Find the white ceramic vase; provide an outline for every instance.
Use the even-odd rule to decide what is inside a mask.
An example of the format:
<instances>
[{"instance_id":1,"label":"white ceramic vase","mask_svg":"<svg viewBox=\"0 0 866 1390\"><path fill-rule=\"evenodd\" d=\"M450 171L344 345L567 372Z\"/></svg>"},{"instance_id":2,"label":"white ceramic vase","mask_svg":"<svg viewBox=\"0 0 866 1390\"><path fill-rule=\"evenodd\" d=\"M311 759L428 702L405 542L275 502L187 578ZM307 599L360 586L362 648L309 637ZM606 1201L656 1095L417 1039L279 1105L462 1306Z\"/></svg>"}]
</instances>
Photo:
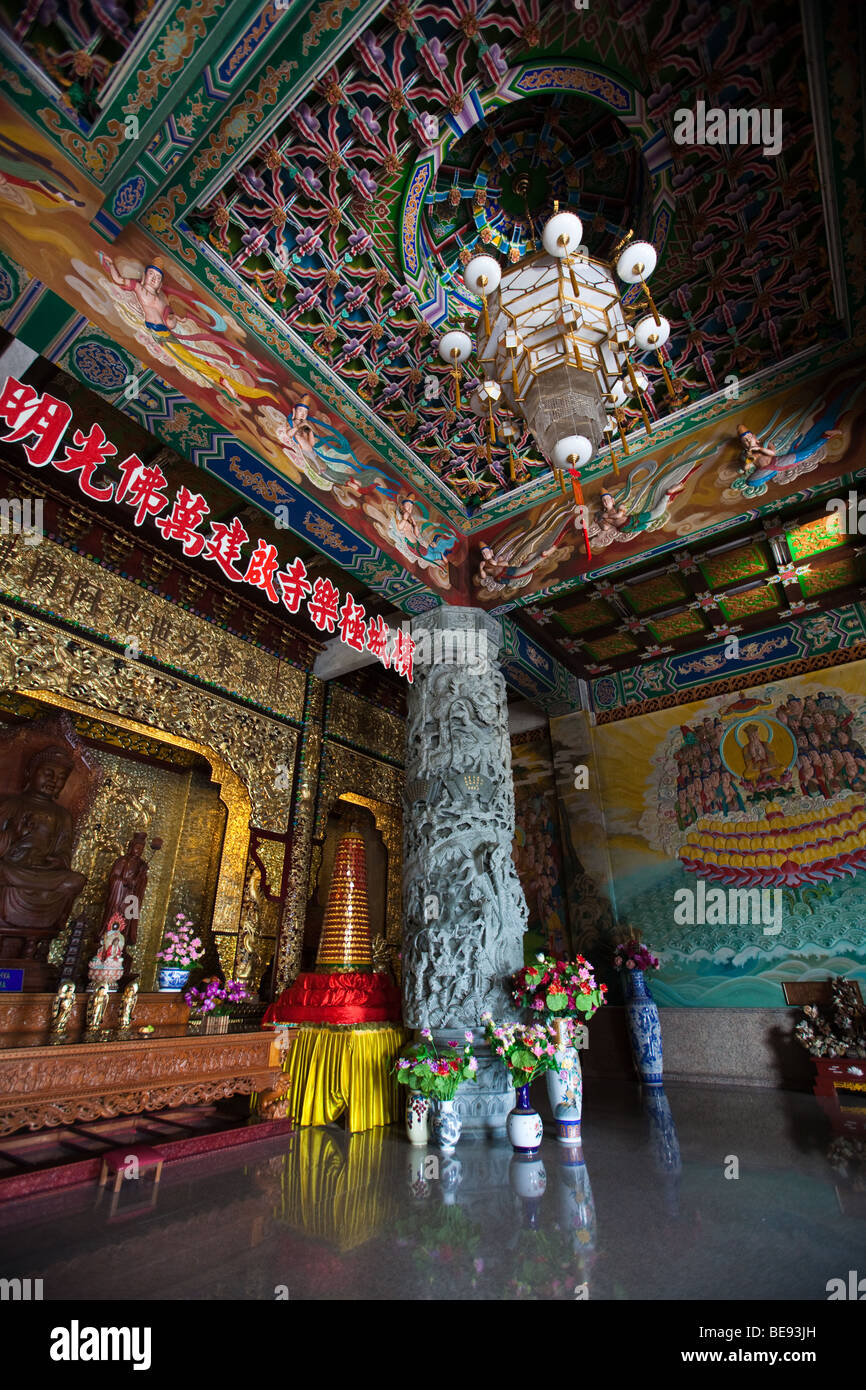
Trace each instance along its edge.
<instances>
[{"instance_id":1,"label":"white ceramic vase","mask_svg":"<svg viewBox=\"0 0 866 1390\"><path fill-rule=\"evenodd\" d=\"M410 1089L407 1099L406 1116L406 1133L411 1145L426 1146L429 1141L429 1126L430 1100L419 1091Z\"/></svg>"},{"instance_id":2,"label":"white ceramic vase","mask_svg":"<svg viewBox=\"0 0 866 1390\"><path fill-rule=\"evenodd\" d=\"M516 1088L518 1105L509 1113L506 1123L506 1131L512 1146L518 1154L535 1154L540 1147L543 1135L543 1125L540 1115L531 1106L529 1100L529 1084Z\"/></svg>"}]
</instances>

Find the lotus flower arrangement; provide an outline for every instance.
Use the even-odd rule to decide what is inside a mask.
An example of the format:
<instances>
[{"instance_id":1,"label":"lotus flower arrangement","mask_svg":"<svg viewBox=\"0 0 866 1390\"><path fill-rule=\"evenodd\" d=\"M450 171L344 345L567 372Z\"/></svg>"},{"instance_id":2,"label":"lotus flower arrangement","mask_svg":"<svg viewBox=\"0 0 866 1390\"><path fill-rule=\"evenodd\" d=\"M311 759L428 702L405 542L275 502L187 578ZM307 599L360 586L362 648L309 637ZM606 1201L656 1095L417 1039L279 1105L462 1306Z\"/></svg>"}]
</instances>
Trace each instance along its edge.
<instances>
[{"instance_id":1,"label":"lotus flower arrangement","mask_svg":"<svg viewBox=\"0 0 866 1390\"><path fill-rule=\"evenodd\" d=\"M194 923L181 912L176 915L174 928L165 933L162 946L156 958L165 965L178 968L189 969L205 955L205 949L199 937L194 934Z\"/></svg>"}]
</instances>

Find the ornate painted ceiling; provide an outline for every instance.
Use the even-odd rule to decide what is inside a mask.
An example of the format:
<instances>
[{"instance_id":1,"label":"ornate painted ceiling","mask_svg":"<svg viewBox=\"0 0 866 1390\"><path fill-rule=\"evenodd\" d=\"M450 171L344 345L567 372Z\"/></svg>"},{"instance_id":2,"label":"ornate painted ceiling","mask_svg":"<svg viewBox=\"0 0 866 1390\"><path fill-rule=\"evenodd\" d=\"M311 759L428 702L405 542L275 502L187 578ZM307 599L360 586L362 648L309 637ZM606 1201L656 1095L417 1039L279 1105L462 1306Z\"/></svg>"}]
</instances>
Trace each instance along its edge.
<instances>
[{"instance_id":1,"label":"ornate painted ceiling","mask_svg":"<svg viewBox=\"0 0 866 1390\"><path fill-rule=\"evenodd\" d=\"M862 363L865 286L861 7L837 0L716 6L696 0L595 0L586 8L528 0L461 0L445 5L354 0L287 0L258 3L37 0L22 7L0 0L0 315L4 327L261 512L285 508L298 553L315 549L390 606L415 614L443 602L473 602L507 615L519 690L535 677L564 700L574 678L609 680L673 642L702 646L712 633L694 587L651 618L615 596L607 627L580 630L561 615L591 601L600 614L607 584L630 593L631 574L671 573L680 554L764 535L776 511L814 508L862 470ZM622 417L626 444L601 452L584 472L591 552L531 435L489 440L464 391L460 409L436 345L445 328L473 325L479 306L462 282L463 265L479 246L509 263L530 249L555 201L579 211L589 252L603 259L630 228L658 248L653 297L673 326L666 352L671 392L655 359L648 358L650 434L636 414ZM761 144L676 143L677 112L697 105L779 113L779 152L764 155ZM743 422L775 455L778 467L748 468L736 433ZM157 297L147 297L147 266L157 265Z\"/></svg>"}]
</instances>

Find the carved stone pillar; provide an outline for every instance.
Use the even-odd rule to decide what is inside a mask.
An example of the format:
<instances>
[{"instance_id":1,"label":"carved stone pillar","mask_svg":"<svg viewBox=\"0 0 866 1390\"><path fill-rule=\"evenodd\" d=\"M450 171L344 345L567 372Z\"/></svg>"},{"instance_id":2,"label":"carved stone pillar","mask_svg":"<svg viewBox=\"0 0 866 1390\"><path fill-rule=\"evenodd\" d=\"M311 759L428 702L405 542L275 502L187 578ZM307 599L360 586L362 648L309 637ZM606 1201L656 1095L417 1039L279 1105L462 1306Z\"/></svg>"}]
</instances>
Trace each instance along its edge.
<instances>
[{"instance_id":1,"label":"carved stone pillar","mask_svg":"<svg viewBox=\"0 0 866 1390\"><path fill-rule=\"evenodd\" d=\"M311 673L307 679L307 692L304 715L304 725L297 776L297 786L286 896L275 965L275 997L292 983L299 969L307 903L316 796L318 786L322 745L325 685Z\"/></svg>"},{"instance_id":2,"label":"carved stone pillar","mask_svg":"<svg viewBox=\"0 0 866 1390\"><path fill-rule=\"evenodd\" d=\"M514 800L504 678L497 664L502 626L479 609L443 607L412 624L416 644L414 684L409 686L404 831L404 929L403 974L404 1019L408 1027L431 1027L438 1042L461 1037L471 1027L480 1039L480 1015L488 1010L498 1022L518 1016L508 988L508 977L522 965L527 908L512 858ZM500 1130L514 1101L504 1068L480 1046L478 1084L465 1083L457 1098L465 1128Z\"/></svg>"}]
</instances>

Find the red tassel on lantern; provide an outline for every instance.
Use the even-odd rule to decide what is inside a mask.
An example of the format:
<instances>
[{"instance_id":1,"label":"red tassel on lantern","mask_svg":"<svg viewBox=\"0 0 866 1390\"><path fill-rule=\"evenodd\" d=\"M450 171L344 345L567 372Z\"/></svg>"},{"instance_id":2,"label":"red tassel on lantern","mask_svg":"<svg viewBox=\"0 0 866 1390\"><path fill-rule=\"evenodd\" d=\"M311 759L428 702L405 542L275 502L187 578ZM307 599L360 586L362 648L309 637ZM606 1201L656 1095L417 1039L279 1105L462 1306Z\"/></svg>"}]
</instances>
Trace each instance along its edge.
<instances>
[{"instance_id":1,"label":"red tassel on lantern","mask_svg":"<svg viewBox=\"0 0 866 1390\"><path fill-rule=\"evenodd\" d=\"M569 471L571 479L574 498L576 505L582 508L584 507L584 500L579 471L572 468ZM585 517L585 509L581 514L581 526L583 533L587 557L589 561L592 557L589 538Z\"/></svg>"}]
</instances>

